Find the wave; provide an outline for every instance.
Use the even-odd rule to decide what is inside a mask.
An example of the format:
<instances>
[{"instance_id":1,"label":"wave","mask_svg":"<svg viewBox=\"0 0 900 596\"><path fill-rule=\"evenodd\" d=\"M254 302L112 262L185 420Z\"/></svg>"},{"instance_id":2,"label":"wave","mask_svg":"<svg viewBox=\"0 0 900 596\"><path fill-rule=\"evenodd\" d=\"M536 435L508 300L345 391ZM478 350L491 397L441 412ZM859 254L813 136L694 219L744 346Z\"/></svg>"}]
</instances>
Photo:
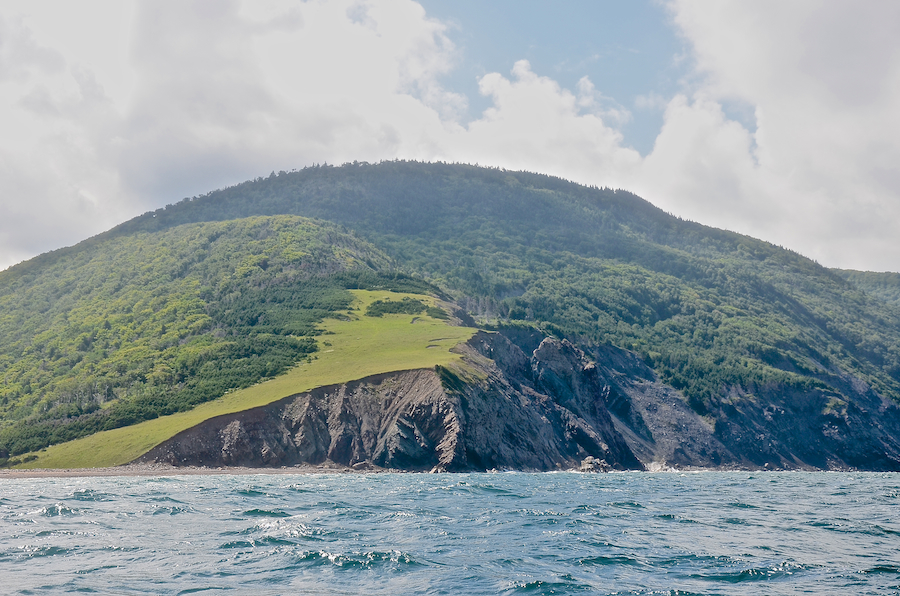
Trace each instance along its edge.
<instances>
[{"instance_id":1,"label":"wave","mask_svg":"<svg viewBox=\"0 0 900 596\"><path fill-rule=\"evenodd\" d=\"M895 593L900 580L895 543L900 530L896 515L898 475L854 475L855 490L845 495L832 495L847 479L841 475L795 474L772 484L770 476L708 472L688 477L632 474L595 480L576 474L499 474L264 477L260 476L182 477L170 480L136 477L100 478L85 480L3 480L0 487L0 590L21 592L182 593L196 588L265 593L480 594L617 594L621 596L707 594Z\"/></svg>"},{"instance_id":2,"label":"wave","mask_svg":"<svg viewBox=\"0 0 900 596\"><path fill-rule=\"evenodd\" d=\"M291 515L283 511L279 510L252 509L250 510L244 511L242 515L250 517L266 517L281 518L290 517Z\"/></svg>"},{"instance_id":3,"label":"wave","mask_svg":"<svg viewBox=\"0 0 900 596\"><path fill-rule=\"evenodd\" d=\"M398 551L361 551L344 553L321 550L318 551L304 551L297 558L297 563L310 564L327 564L337 567L349 569L372 569L387 566L410 568L424 565L415 560L411 554Z\"/></svg>"}]
</instances>

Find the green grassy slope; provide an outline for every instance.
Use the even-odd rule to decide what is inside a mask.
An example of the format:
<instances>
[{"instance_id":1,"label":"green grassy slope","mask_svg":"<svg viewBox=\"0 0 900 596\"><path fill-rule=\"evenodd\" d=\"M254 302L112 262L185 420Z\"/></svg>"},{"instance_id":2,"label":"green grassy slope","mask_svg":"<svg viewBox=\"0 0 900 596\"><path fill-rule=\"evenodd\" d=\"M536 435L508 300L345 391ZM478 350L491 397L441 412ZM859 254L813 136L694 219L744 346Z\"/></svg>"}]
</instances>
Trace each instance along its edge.
<instances>
[{"instance_id":1,"label":"green grassy slope","mask_svg":"<svg viewBox=\"0 0 900 596\"><path fill-rule=\"evenodd\" d=\"M84 468L113 466L128 463L174 435L212 417L237 412L271 403L282 398L318 387L347 382L380 373L445 365L457 359L457 355L450 352L450 348L469 339L475 330L464 327L451 327L444 321L422 314L415 317L402 314L390 314L380 317L364 316L366 309L374 300L399 300L406 296L434 305L434 298L385 292L356 290L354 303L345 314L347 320L329 319L322 324L325 334L318 336L319 350L311 361L299 364L283 375L247 388L232 392L216 400L202 404L191 410L162 417L131 426L102 432L70 442L57 445L35 454L36 459L16 467L23 468Z\"/></svg>"}]
</instances>

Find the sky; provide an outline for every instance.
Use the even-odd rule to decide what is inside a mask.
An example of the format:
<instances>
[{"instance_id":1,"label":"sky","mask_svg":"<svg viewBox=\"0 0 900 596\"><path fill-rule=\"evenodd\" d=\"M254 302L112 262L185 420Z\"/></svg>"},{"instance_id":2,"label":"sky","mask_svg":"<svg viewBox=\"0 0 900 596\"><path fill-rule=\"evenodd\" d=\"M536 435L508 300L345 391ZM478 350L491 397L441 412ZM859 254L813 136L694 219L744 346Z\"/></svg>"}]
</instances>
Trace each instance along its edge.
<instances>
[{"instance_id":1,"label":"sky","mask_svg":"<svg viewBox=\"0 0 900 596\"><path fill-rule=\"evenodd\" d=\"M585 184L628 189L678 217L748 234L797 251L827 266L879 271L900 270L900 1L791 0L569 0L562 2L527 0L79 0L4 0L0 5L0 269L92 236L145 211L252 178L315 164L400 159L461 162L552 174Z\"/></svg>"}]
</instances>

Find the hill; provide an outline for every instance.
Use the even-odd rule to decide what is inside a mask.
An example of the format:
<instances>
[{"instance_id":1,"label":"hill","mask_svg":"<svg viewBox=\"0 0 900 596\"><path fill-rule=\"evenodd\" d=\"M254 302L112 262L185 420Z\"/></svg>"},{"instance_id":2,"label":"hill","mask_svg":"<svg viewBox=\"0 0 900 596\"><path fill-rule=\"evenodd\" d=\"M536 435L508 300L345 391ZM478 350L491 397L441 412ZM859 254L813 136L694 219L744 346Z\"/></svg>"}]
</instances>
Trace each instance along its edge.
<instances>
[{"instance_id":1,"label":"hill","mask_svg":"<svg viewBox=\"0 0 900 596\"><path fill-rule=\"evenodd\" d=\"M502 332L529 355L545 335L565 338L598 362L613 347L635 353L662 383L678 391L695 417L713 428L717 440L752 465L897 469L900 465L900 312L891 287L854 272L831 271L791 251L745 236L677 219L628 192L586 187L548 176L460 165L392 162L318 167L276 174L190 199L144 215L74 247L49 253L0 274L0 363L5 427L0 437L10 455L41 445L15 438L37 428L64 428L61 417L112 420L138 392L161 413L178 410L280 373L311 352L316 326L326 314L346 307L346 287L375 287L388 279L452 297L482 327ZM267 367L237 372L217 384L198 373L211 358L218 362L268 362ZM192 261L215 244L208 230L229 229L228 253ZM273 236L251 227L272 220L292 223ZM308 232L300 239L282 237L299 216ZM116 398L94 399L100 417L82 396L99 394ZM285 255L296 246L315 257ZM123 386L109 381L120 373L129 379ZM201 385L211 388L197 398L191 392ZM89 267L103 267L104 278L91 274ZM47 429L51 443L66 437ZM128 304L135 319L122 318ZM137 342L123 352L121 341ZM172 367L190 361L193 368Z\"/></svg>"}]
</instances>

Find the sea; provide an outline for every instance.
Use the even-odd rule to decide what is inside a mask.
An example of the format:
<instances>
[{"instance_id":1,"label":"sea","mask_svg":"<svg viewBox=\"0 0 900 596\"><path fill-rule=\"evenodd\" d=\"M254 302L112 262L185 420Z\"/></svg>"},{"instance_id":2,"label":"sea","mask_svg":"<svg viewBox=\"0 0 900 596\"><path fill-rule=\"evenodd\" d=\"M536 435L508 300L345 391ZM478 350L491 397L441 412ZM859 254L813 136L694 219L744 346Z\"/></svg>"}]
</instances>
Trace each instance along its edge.
<instances>
[{"instance_id":1,"label":"sea","mask_svg":"<svg viewBox=\"0 0 900 596\"><path fill-rule=\"evenodd\" d=\"M570 473L403 474L280 474L0 479L0 594L384 594L524 594L707 595L900 594L900 473L727 472L586 474Z\"/></svg>"}]
</instances>

